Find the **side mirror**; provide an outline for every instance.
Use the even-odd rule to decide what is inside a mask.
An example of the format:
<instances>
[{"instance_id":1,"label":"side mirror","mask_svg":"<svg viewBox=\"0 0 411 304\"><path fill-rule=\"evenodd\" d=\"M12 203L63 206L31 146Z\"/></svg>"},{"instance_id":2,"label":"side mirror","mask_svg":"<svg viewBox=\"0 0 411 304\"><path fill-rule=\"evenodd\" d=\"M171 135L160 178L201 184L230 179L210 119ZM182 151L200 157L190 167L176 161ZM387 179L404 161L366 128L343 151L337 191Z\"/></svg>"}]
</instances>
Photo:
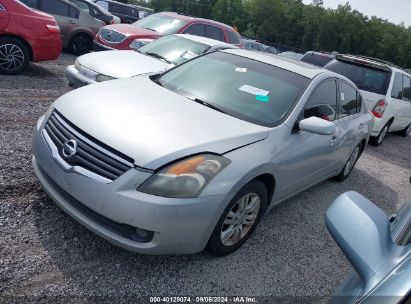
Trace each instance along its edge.
<instances>
[{"instance_id":1,"label":"side mirror","mask_svg":"<svg viewBox=\"0 0 411 304\"><path fill-rule=\"evenodd\" d=\"M325 221L327 228L334 239L358 274L365 283L369 279L377 272L383 271L384 265L397 254L398 246L394 244L392 240L390 224L388 216L380 209L370 201L356 192L350 191L341 195L332 203L327 212Z\"/></svg>"},{"instance_id":2,"label":"side mirror","mask_svg":"<svg viewBox=\"0 0 411 304\"><path fill-rule=\"evenodd\" d=\"M308 132L321 135L333 135L335 132L336 127L334 123L317 117L309 117L311 118L304 119L299 122L299 129Z\"/></svg>"}]
</instances>

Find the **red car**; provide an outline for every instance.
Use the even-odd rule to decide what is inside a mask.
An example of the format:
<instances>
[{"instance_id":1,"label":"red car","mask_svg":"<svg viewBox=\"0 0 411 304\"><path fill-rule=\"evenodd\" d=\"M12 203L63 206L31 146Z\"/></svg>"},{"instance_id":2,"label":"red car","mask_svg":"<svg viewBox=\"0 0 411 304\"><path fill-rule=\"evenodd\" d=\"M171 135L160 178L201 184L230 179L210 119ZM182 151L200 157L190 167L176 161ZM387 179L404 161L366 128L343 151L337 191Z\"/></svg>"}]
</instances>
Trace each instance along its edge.
<instances>
[{"instance_id":1,"label":"red car","mask_svg":"<svg viewBox=\"0 0 411 304\"><path fill-rule=\"evenodd\" d=\"M62 44L59 27L56 22L55 18L45 13L34 10L17 0L0 0L0 73L12 75L20 73L26 69L30 61L39 61L54 60L58 58L61 52Z\"/></svg>"},{"instance_id":2,"label":"red car","mask_svg":"<svg viewBox=\"0 0 411 304\"><path fill-rule=\"evenodd\" d=\"M146 44L165 35L181 33L202 36L232 44L242 48L243 44L241 37L233 28L222 23L206 19L196 18L169 12L164 12L151 15L132 24L116 24L103 27L96 36L94 42L94 50L98 51L102 50L115 49L125 50L132 49L137 49Z\"/></svg>"}]
</instances>

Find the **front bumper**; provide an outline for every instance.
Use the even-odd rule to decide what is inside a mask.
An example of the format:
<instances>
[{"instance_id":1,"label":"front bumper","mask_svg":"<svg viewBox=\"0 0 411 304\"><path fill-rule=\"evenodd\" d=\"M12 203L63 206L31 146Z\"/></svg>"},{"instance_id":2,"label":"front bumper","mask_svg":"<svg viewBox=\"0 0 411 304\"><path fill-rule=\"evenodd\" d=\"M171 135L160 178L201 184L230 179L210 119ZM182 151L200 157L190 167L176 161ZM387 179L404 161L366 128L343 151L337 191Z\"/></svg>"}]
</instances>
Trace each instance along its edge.
<instances>
[{"instance_id":1,"label":"front bumper","mask_svg":"<svg viewBox=\"0 0 411 304\"><path fill-rule=\"evenodd\" d=\"M65 71L65 75L69 82L69 85L75 88L77 88L91 84L96 83L96 78L98 74L94 72L89 70L83 69L80 71L75 68L74 65L70 65L66 67Z\"/></svg>"},{"instance_id":2,"label":"front bumper","mask_svg":"<svg viewBox=\"0 0 411 304\"><path fill-rule=\"evenodd\" d=\"M50 149L43 136L42 129L43 123L35 129L33 137L33 167L38 178L44 189L54 201L58 205L68 214L84 226L112 243L128 250L146 254L172 254L195 253L204 249L220 215L222 203L225 199L225 195L206 196L190 199L174 199L159 197L136 191L137 187L149 177L152 173L131 169L111 183L102 183L78 173L65 171L51 153ZM148 233L149 237L141 240L136 237L130 237L132 230L138 228Z\"/></svg>"}]
</instances>

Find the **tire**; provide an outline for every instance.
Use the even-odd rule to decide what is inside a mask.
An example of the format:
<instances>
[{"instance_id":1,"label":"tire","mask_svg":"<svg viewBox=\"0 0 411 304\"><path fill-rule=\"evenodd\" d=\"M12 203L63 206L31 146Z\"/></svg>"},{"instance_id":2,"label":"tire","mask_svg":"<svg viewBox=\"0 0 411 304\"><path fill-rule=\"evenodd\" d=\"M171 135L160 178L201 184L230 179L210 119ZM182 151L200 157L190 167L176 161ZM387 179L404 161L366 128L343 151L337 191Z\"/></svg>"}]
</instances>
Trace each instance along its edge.
<instances>
[{"instance_id":1,"label":"tire","mask_svg":"<svg viewBox=\"0 0 411 304\"><path fill-rule=\"evenodd\" d=\"M0 74L11 75L15 75L23 72L28 66L30 59L30 53L28 48L21 40L14 38L0 38Z\"/></svg>"},{"instance_id":2,"label":"tire","mask_svg":"<svg viewBox=\"0 0 411 304\"><path fill-rule=\"evenodd\" d=\"M399 135L403 137L407 137L411 132L411 122L406 128L398 132Z\"/></svg>"},{"instance_id":3,"label":"tire","mask_svg":"<svg viewBox=\"0 0 411 304\"><path fill-rule=\"evenodd\" d=\"M333 178L337 181L341 182L347 179L351 173L355 166L361 154L362 150L362 144L360 143L361 144L357 145L353 152L351 154L340 173L336 176Z\"/></svg>"},{"instance_id":4,"label":"tire","mask_svg":"<svg viewBox=\"0 0 411 304\"><path fill-rule=\"evenodd\" d=\"M380 146L384 140L386 136L388 133L390 125L390 122L388 122L381 130L379 134L375 137L371 136L369 142L369 143L374 146Z\"/></svg>"},{"instance_id":5,"label":"tire","mask_svg":"<svg viewBox=\"0 0 411 304\"><path fill-rule=\"evenodd\" d=\"M207 251L213 255L218 256L224 256L233 252L243 245L253 232L260 221L265 211L267 203L267 189L263 182L259 180L254 180L243 187L235 196L229 204L221 216L209 240L207 247ZM252 221L251 225L244 224L245 221ZM227 222L234 222L231 224L227 224ZM259 198L258 206L256 203ZM223 239L224 234L227 238ZM240 203L244 201L244 205Z\"/></svg>"},{"instance_id":6,"label":"tire","mask_svg":"<svg viewBox=\"0 0 411 304\"><path fill-rule=\"evenodd\" d=\"M69 48L68 46L70 53L71 53L78 56L81 55L85 54L91 51L92 47L92 41L88 35L86 34L78 34L71 38L71 39L69 43Z\"/></svg>"}]
</instances>

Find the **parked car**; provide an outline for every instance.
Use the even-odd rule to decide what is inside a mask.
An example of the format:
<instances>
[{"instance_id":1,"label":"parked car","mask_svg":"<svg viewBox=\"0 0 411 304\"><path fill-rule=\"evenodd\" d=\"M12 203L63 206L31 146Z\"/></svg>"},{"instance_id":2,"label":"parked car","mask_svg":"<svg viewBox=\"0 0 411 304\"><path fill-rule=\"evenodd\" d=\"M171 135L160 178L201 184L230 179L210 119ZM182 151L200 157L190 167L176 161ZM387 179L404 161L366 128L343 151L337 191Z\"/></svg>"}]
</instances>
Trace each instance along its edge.
<instances>
[{"instance_id":1,"label":"parked car","mask_svg":"<svg viewBox=\"0 0 411 304\"><path fill-rule=\"evenodd\" d=\"M280 56L296 60L301 60L301 58L305 55L300 53L289 51L285 51L287 52L282 52L278 54Z\"/></svg>"},{"instance_id":2,"label":"parked car","mask_svg":"<svg viewBox=\"0 0 411 304\"><path fill-rule=\"evenodd\" d=\"M328 63L335 58L337 53L334 52L332 53L323 52L307 51L301 59L301 61L312 64L319 67L323 67Z\"/></svg>"},{"instance_id":3,"label":"parked car","mask_svg":"<svg viewBox=\"0 0 411 304\"><path fill-rule=\"evenodd\" d=\"M72 91L58 99L38 122L33 134L33 167L45 190L60 207L82 224L111 242L132 251L150 254L195 253L207 248L213 255L224 255L235 251L249 238L266 210L318 183L332 177L342 181L348 177L367 144L373 121L372 115L365 108L354 84L343 76L299 62L284 60L278 56L238 49L232 49L204 54L177 66L161 74L120 79L83 87ZM326 120L305 112L318 104L328 104L335 109L337 115Z\"/></svg>"},{"instance_id":4,"label":"parked car","mask_svg":"<svg viewBox=\"0 0 411 304\"><path fill-rule=\"evenodd\" d=\"M63 47L68 49L72 54L81 55L90 51L92 47L92 42L94 37L101 27L106 24L102 21L98 20L94 18L89 14L79 9L77 6L66 0L22 0L20 1L33 8L50 14L54 16L60 28L60 32L63 43Z\"/></svg>"},{"instance_id":5,"label":"parked car","mask_svg":"<svg viewBox=\"0 0 411 304\"><path fill-rule=\"evenodd\" d=\"M139 19L142 19L154 13L154 9L149 8L136 5L133 6L136 7L138 9L139 13Z\"/></svg>"},{"instance_id":6,"label":"parked car","mask_svg":"<svg viewBox=\"0 0 411 304\"><path fill-rule=\"evenodd\" d=\"M99 6L93 3L88 0L68 0L85 12L89 14L93 17L104 22L106 25L120 23L120 18L116 17L110 13Z\"/></svg>"},{"instance_id":7,"label":"parked car","mask_svg":"<svg viewBox=\"0 0 411 304\"><path fill-rule=\"evenodd\" d=\"M138 75L160 73L174 66L205 53L217 50L232 48L236 48L235 46L215 40L198 36L183 34L165 36L142 47L138 51L124 50L119 51L95 52L78 57L75 63L66 68L65 73L70 85L77 88L88 84L121 78L126 78Z\"/></svg>"},{"instance_id":8,"label":"parked car","mask_svg":"<svg viewBox=\"0 0 411 304\"><path fill-rule=\"evenodd\" d=\"M375 117L375 123L371 135L370 143L378 147L385 138L388 132L397 132L406 138L411 131L411 98L410 94L411 86L411 75L403 70L387 62L372 58L358 56L344 55L339 55L336 59L328 64L326 68L343 75L352 80L361 91L366 105L368 109Z\"/></svg>"},{"instance_id":9,"label":"parked car","mask_svg":"<svg viewBox=\"0 0 411 304\"><path fill-rule=\"evenodd\" d=\"M354 269L343 282L329 302L331 304L378 303L391 304L410 303L411 295L411 203L404 205L397 213L390 217L366 198L355 192L347 192L336 199L327 212L326 223L328 230L351 264Z\"/></svg>"},{"instance_id":10,"label":"parked car","mask_svg":"<svg viewBox=\"0 0 411 304\"><path fill-rule=\"evenodd\" d=\"M123 24L106 26L100 30L94 41L94 51L113 49L127 50L128 49L137 49L146 44L165 35L180 33L202 36L228 43L241 47L243 46L240 35L227 25L215 21L204 19L191 17L169 12L164 12L151 15L131 25Z\"/></svg>"},{"instance_id":11,"label":"parked car","mask_svg":"<svg viewBox=\"0 0 411 304\"><path fill-rule=\"evenodd\" d=\"M26 69L30 61L36 62L57 59L61 53L62 45L60 37L60 29L56 22L55 18L47 14L33 10L22 3L14 0L0 0L0 74L7 74L9 75L21 73Z\"/></svg>"},{"instance_id":12,"label":"parked car","mask_svg":"<svg viewBox=\"0 0 411 304\"><path fill-rule=\"evenodd\" d=\"M108 0L90 0L92 1L110 12L120 18L122 24L123 23L131 23L135 22L139 20L139 10L134 6L130 4L127 4L116 1Z\"/></svg>"},{"instance_id":13,"label":"parked car","mask_svg":"<svg viewBox=\"0 0 411 304\"><path fill-rule=\"evenodd\" d=\"M256 40L249 39L247 38L243 38L244 48L246 49L264 52L275 54L278 54L279 52L275 47L269 46L262 43Z\"/></svg>"}]
</instances>

